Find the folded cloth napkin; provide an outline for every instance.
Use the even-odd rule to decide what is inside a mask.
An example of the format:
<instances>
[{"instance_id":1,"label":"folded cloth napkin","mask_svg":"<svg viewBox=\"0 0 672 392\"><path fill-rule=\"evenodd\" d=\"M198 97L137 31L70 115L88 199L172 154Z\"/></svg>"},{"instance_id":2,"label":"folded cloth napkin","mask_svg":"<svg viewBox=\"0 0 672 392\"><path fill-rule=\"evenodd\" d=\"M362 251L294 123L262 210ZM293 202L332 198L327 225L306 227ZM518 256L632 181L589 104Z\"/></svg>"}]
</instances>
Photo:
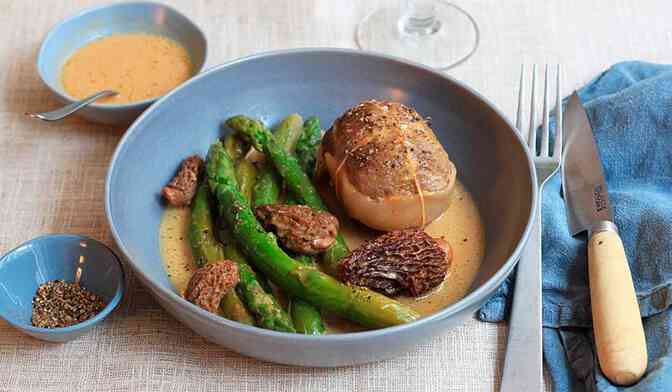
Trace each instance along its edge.
<instances>
[{"instance_id":1,"label":"folded cloth napkin","mask_svg":"<svg viewBox=\"0 0 672 392\"><path fill-rule=\"evenodd\" d=\"M544 189L542 210L543 324L544 357L555 391L672 391L672 242L672 66L635 62L627 62L614 65L578 92L588 114L603 164L611 202L632 272L646 334L649 357L647 374L638 384L627 387L613 386L601 373L597 360L591 326L591 312L587 273L586 235L571 237L568 230L559 174L550 179ZM510 278L477 314L482 321L496 322L507 318L514 281Z\"/></svg>"}]
</instances>

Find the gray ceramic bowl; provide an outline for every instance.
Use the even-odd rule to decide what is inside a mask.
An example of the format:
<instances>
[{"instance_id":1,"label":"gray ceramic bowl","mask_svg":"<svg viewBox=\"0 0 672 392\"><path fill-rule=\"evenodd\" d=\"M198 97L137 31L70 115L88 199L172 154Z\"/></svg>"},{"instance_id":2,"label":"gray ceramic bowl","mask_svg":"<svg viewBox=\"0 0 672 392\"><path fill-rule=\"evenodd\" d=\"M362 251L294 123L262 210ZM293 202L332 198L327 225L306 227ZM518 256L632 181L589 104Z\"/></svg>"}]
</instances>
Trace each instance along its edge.
<instances>
[{"instance_id":1,"label":"gray ceramic bowl","mask_svg":"<svg viewBox=\"0 0 672 392\"><path fill-rule=\"evenodd\" d=\"M96 7L85 10L61 22L50 31L44 40L39 51L37 62L38 73L43 81L63 103L72 103L75 99L67 95L63 88L60 78L62 67L69 57L79 48L94 40L116 33L143 32L165 36L181 44L188 52L192 60L195 74L201 70L206 61L207 49L206 39L202 31L186 17L172 8L161 4L149 2L130 2ZM91 121L108 124L129 124L139 116L156 98L125 104L92 104L76 113Z\"/></svg>"},{"instance_id":2,"label":"gray ceramic bowl","mask_svg":"<svg viewBox=\"0 0 672 392\"><path fill-rule=\"evenodd\" d=\"M343 366L385 359L402 353L468 318L497 288L512 270L528 234L535 198L535 176L531 160L521 139L509 122L484 97L442 73L397 59L356 51L332 49L307 49L268 53L237 60L214 68L194 78L159 101L133 124L117 147L108 174L106 188L106 208L113 235L138 276L165 309L196 332L210 340L243 354L274 362L306 366ZM159 249L158 229L164 207L158 191L170 180L182 159L193 153L205 155L209 146L221 133L220 122L229 116L242 113L273 123L292 112L319 116L326 127L348 107L369 98L398 100L414 106L422 114L432 117L433 128L458 168L459 177L475 195L487 229L486 255L473 287L464 299L427 318L405 325L372 331L315 337L270 331L239 324L211 314L186 301L175 292L162 265Z\"/></svg>"}]
</instances>

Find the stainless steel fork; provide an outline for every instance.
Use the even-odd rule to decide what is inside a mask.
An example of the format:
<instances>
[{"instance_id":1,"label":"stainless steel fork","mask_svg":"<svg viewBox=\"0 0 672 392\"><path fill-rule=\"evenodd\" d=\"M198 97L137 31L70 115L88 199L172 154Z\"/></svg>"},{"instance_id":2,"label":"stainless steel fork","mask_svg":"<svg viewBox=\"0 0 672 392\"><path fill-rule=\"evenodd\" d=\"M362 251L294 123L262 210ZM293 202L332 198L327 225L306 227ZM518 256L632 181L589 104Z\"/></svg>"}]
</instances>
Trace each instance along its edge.
<instances>
[{"instance_id":1,"label":"stainless steel fork","mask_svg":"<svg viewBox=\"0 0 672 392\"><path fill-rule=\"evenodd\" d=\"M538 196L538 203L535 209L535 221L529 238L518 263L512 312L510 318L506 353L500 392L542 391L543 385L542 340L542 291L541 260L541 210L542 190L547 180L559 170L562 154L562 111L560 65L556 71L556 102L555 106L556 132L552 152L549 148L550 141L549 120L549 66L545 67L541 140L537 149L536 104L536 64L532 70L532 79L528 133L524 132L522 123L525 70L521 67L520 82L516 120L516 128L527 139L528 147L533 157L537 176Z\"/></svg>"}]
</instances>

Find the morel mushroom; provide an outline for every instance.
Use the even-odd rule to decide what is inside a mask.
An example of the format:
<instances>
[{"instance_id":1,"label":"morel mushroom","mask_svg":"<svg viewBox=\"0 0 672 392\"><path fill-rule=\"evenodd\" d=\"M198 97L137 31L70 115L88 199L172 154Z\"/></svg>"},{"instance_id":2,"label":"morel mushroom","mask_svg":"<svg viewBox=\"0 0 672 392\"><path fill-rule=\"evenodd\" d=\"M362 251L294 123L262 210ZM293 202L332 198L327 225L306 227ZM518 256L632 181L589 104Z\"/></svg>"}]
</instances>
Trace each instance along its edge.
<instances>
[{"instance_id":1,"label":"morel mushroom","mask_svg":"<svg viewBox=\"0 0 672 392\"><path fill-rule=\"evenodd\" d=\"M445 278L452 256L452 252L446 252L438 242L422 230L416 228L389 232L373 240L366 241L348 256L344 258L339 266L339 277L342 281L359 286L364 286L391 296L406 294L413 296L418 296L439 285Z\"/></svg>"},{"instance_id":2,"label":"morel mushroom","mask_svg":"<svg viewBox=\"0 0 672 392\"><path fill-rule=\"evenodd\" d=\"M189 281L185 296L187 300L212 313L216 313L223 296L233 289L239 281L238 265L234 262L229 260L223 260L218 262L208 264L196 270Z\"/></svg>"},{"instance_id":3,"label":"morel mushroom","mask_svg":"<svg viewBox=\"0 0 672 392\"><path fill-rule=\"evenodd\" d=\"M259 206L255 209L255 214L266 230L275 232L282 246L297 253L312 255L323 252L333 244L339 229L339 223L336 217L326 212L316 210L304 205L271 204Z\"/></svg>"},{"instance_id":4,"label":"morel mushroom","mask_svg":"<svg viewBox=\"0 0 672 392\"><path fill-rule=\"evenodd\" d=\"M195 194L200 170L203 165L203 161L197 154L184 159L178 172L168 185L162 189L162 193L165 199L172 205L177 207L181 207L189 205Z\"/></svg>"}]
</instances>

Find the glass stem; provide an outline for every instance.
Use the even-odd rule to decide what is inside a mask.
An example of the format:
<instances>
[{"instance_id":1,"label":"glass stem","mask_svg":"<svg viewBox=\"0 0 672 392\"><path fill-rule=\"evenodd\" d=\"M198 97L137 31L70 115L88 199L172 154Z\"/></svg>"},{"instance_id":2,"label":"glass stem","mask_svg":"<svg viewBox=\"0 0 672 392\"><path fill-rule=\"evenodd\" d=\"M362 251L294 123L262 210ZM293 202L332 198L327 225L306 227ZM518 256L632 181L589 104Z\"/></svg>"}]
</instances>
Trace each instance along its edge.
<instances>
[{"instance_id":1,"label":"glass stem","mask_svg":"<svg viewBox=\"0 0 672 392\"><path fill-rule=\"evenodd\" d=\"M404 0L401 15L398 23L398 27L402 35L408 35L420 37L435 34L441 27L441 23L436 17L436 0Z\"/></svg>"}]
</instances>

